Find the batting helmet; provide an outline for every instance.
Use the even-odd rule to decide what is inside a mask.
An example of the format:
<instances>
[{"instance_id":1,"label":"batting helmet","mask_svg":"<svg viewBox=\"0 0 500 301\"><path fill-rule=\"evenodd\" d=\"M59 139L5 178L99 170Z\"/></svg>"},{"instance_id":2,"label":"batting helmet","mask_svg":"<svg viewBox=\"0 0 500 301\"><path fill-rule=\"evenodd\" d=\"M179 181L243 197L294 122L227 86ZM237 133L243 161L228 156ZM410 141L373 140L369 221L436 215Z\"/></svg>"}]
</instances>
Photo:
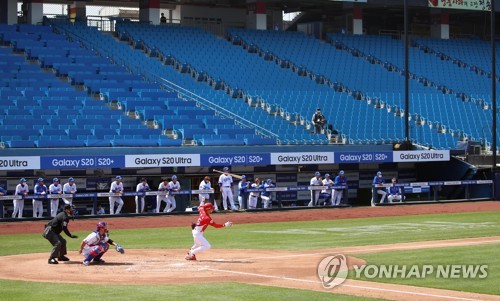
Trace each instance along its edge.
<instances>
[{"instance_id":1,"label":"batting helmet","mask_svg":"<svg viewBox=\"0 0 500 301\"><path fill-rule=\"evenodd\" d=\"M210 203L205 203L203 206L204 209L207 210L214 210L214 205Z\"/></svg>"}]
</instances>

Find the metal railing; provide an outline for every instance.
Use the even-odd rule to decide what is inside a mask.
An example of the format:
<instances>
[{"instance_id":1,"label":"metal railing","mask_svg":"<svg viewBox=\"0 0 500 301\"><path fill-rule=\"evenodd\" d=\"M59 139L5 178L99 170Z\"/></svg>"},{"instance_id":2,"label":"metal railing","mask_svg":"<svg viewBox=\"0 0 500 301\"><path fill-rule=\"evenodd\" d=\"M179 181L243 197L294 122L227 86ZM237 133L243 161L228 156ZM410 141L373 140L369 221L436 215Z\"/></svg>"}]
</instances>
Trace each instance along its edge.
<instances>
[{"instance_id":1,"label":"metal railing","mask_svg":"<svg viewBox=\"0 0 500 301\"><path fill-rule=\"evenodd\" d=\"M257 133L263 135L267 137L279 139L279 135L249 120L244 118L205 98L161 77L162 76L154 75L159 77L162 82L161 84L169 90L175 91L183 97L192 100L209 109L215 110L218 114L227 118L235 120L237 124L246 127L251 127L255 128Z\"/></svg>"}]
</instances>

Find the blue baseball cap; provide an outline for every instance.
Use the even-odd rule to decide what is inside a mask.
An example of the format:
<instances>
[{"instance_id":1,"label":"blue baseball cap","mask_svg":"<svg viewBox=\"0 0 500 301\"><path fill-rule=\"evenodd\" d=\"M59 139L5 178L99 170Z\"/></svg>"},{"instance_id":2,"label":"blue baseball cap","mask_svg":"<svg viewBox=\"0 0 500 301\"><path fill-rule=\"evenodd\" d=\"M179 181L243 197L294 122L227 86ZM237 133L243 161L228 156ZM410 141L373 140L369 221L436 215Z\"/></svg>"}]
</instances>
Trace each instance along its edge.
<instances>
[{"instance_id":1,"label":"blue baseball cap","mask_svg":"<svg viewBox=\"0 0 500 301\"><path fill-rule=\"evenodd\" d=\"M315 172L315 176L320 176L322 174L319 172Z\"/></svg>"},{"instance_id":2,"label":"blue baseball cap","mask_svg":"<svg viewBox=\"0 0 500 301\"><path fill-rule=\"evenodd\" d=\"M19 182L26 182L26 179L25 178L21 178Z\"/></svg>"},{"instance_id":3,"label":"blue baseball cap","mask_svg":"<svg viewBox=\"0 0 500 301\"><path fill-rule=\"evenodd\" d=\"M121 180L122 179L121 176L116 176L115 179L117 180Z\"/></svg>"},{"instance_id":4,"label":"blue baseball cap","mask_svg":"<svg viewBox=\"0 0 500 301\"><path fill-rule=\"evenodd\" d=\"M327 177L330 177L330 174L327 173L323 176Z\"/></svg>"},{"instance_id":5,"label":"blue baseball cap","mask_svg":"<svg viewBox=\"0 0 500 301\"><path fill-rule=\"evenodd\" d=\"M377 173L377 176L383 175L382 174L379 170Z\"/></svg>"},{"instance_id":6,"label":"blue baseball cap","mask_svg":"<svg viewBox=\"0 0 500 301\"><path fill-rule=\"evenodd\" d=\"M272 180L271 179L267 179L266 182L272 182Z\"/></svg>"},{"instance_id":7,"label":"blue baseball cap","mask_svg":"<svg viewBox=\"0 0 500 301\"><path fill-rule=\"evenodd\" d=\"M229 171L229 168L228 167L224 167L223 170L224 171Z\"/></svg>"},{"instance_id":8,"label":"blue baseball cap","mask_svg":"<svg viewBox=\"0 0 500 301\"><path fill-rule=\"evenodd\" d=\"M70 182L74 182L74 178L72 177L71 177L67 180Z\"/></svg>"},{"instance_id":9,"label":"blue baseball cap","mask_svg":"<svg viewBox=\"0 0 500 301\"><path fill-rule=\"evenodd\" d=\"M59 179L57 178L53 178L53 182L59 182Z\"/></svg>"},{"instance_id":10,"label":"blue baseball cap","mask_svg":"<svg viewBox=\"0 0 500 301\"><path fill-rule=\"evenodd\" d=\"M246 179L246 175L242 175L241 177L242 179Z\"/></svg>"},{"instance_id":11,"label":"blue baseball cap","mask_svg":"<svg viewBox=\"0 0 500 301\"><path fill-rule=\"evenodd\" d=\"M338 173L341 175L345 174L346 173L342 170Z\"/></svg>"},{"instance_id":12,"label":"blue baseball cap","mask_svg":"<svg viewBox=\"0 0 500 301\"><path fill-rule=\"evenodd\" d=\"M177 179L177 177L178 176L174 175L172 176L172 180Z\"/></svg>"},{"instance_id":13,"label":"blue baseball cap","mask_svg":"<svg viewBox=\"0 0 500 301\"><path fill-rule=\"evenodd\" d=\"M40 177L41 178L38 178L37 182L44 182L44 179Z\"/></svg>"}]
</instances>

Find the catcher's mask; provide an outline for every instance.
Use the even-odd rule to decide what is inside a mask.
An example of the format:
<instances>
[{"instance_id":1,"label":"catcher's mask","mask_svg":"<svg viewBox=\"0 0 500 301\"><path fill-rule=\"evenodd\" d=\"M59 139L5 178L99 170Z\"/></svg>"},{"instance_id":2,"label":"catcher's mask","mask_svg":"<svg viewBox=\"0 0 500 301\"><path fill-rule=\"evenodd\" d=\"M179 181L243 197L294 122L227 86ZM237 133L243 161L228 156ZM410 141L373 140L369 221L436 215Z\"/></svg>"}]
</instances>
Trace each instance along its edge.
<instances>
[{"instance_id":1,"label":"catcher's mask","mask_svg":"<svg viewBox=\"0 0 500 301\"><path fill-rule=\"evenodd\" d=\"M107 230L107 225L106 223L101 221L101 223L100 221L97 225L97 230L103 229Z\"/></svg>"}]
</instances>

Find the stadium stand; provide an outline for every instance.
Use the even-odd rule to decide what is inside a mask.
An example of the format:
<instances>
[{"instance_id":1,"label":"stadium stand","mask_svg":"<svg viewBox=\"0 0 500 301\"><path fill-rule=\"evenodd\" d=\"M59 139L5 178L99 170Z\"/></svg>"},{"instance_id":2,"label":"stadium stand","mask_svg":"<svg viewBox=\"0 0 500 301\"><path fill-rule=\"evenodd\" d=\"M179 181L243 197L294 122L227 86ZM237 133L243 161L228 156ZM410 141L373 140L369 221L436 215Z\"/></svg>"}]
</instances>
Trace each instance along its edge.
<instances>
[{"instance_id":1,"label":"stadium stand","mask_svg":"<svg viewBox=\"0 0 500 301\"><path fill-rule=\"evenodd\" d=\"M457 59L452 59L455 55L455 49L460 49L469 43L462 44L462 41L442 42L444 40L418 39L412 44L419 47L410 47L410 77L417 91L411 95L411 102L415 105L413 111L429 120L433 120L447 126L450 131L454 131L460 139L466 136L475 140L486 140L491 141L491 127L485 126L484 121L490 119L491 113L491 101L489 93L491 89L491 80L486 73L478 72L476 68L463 68L467 65L472 66ZM358 51L359 56L367 62L371 61L374 65L382 65L386 69L395 68L395 71L403 69L404 50L401 41L384 36L365 36L355 37L351 35L328 35L334 46L351 52ZM484 61L488 55L488 49L483 43L479 51L469 50L470 57L461 56L459 57L467 62L476 62L480 56ZM394 103L403 98L388 94L379 96L388 102ZM428 41L432 45L449 45L436 51L423 45L422 41Z\"/></svg>"},{"instance_id":2,"label":"stadium stand","mask_svg":"<svg viewBox=\"0 0 500 301\"><path fill-rule=\"evenodd\" d=\"M154 128L149 128L145 121L159 119L167 114L185 122L190 123L203 117L200 121L203 127L213 127L214 134L220 124L238 131L246 129L245 133L250 133L248 137L235 136L224 139L211 135L198 137L200 144L221 145L275 144L277 140L257 135L255 130L235 125L233 120L220 118L213 111L200 109L195 102L179 99L176 93L164 91L158 84L145 82L141 76L133 75L121 66L112 64L108 59L100 56L90 50L80 47L80 43L68 41L64 35L52 33L51 26L22 26L1 27L0 38L3 46L0 51L2 58L2 65L9 66L1 70L2 85L0 92L2 99L2 125L5 126L0 134L3 145L9 147L68 147L91 146L179 146L184 142L175 132L172 126L163 121ZM165 135L169 130L173 130L172 139ZM119 110L110 110L115 101ZM9 127L15 127L15 136ZM102 101L96 100L97 95Z\"/></svg>"},{"instance_id":3,"label":"stadium stand","mask_svg":"<svg viewBox=\"0 0 500 301\"><path fill-rule=\"evenodd\" d=\"M247 143L260 144L276 144L276 138L279 138L279 143L302 143L302 141L288 139L275 133L275 129L287 127L286 135L293 135L295 131L302 134L308 132L302 127L294 126L283 118L269 118L269 114L264 110L258 110L241 101L236 101L223 90L214 90L204 82L200 82L187 74L183 74L174 68L166 67L163 62L154 57L150 58L144 55L143 49L133 50L128 43L119 42L109 34L102 34L96 28L88 27L84 24L69 24L56 22L54 26L62 32L66 32L72 39L81 41L85 45L97 50L103 55L109 57L120 65L126 65L133 73L138 74L152 81L159 82L163 85L180 91L181 98L195 100L197 104L216 111L216 117L205 116L201 119L221 119L220 116L236 120L238 125L230 124L224 124L209 122L204 123L205 126L212 126L216 128L231 126L236 129L243 127L255 128L254 134L261 135L261 138L247 140ZM173 136L180 136L182 131L180 124L197 123L197 122L187 122L182 118L178 118L170 124L164 123L164 116L158 116L150 111L144 111L149 116L153 116L154 124L174 133ZM217 143L222 143L241 142L237 138L221 140ZM325 143L326 139L313 136L317 142ZM259 123L252 122L252 118L260 116ZM209 138L199 142L204 144Z\"/></svg>"},{"instance_id":4,"label":"stadium stand","mask_svg":"<svg viewBox=\"0 0 500 301\"><path fill-rule=\"evenodd\" d=\"M330 40L334 48L315 39L296 32L279 32L232 29L227 36L234 43L242 43L246 49L267 53L282 64L286 64L297 71L329 83L334 88L352 91L356 98L364 100L378 107L384 107L397 113L403 105L403 82L402 57L403 49L401 41L386 37L370 36L330 35ZM412 112L410 116L412 135L418 137L418 143L436 148L453 148L457 140L467 138L488 143L491 139L491 129L482 124L491 113L487 102L471 96L482 97L474 93L487 90L488 86L484 78L474 79L468 84L469 91L454 83L460 90L451 89L452 84L441 81L437 84L430 80L432 76L427 74L425 66L416 69L423 74L410 73L410 79ZM417 49L412 49L418 54L411 58L411 67L422 61L427 62L427 67L437 59ZM441 68L450 74L455 74L464 80L470 76L449 62L444 62L446 66ZM337 68L327 68L335 64L342 64ZM290 45L301 45L298 50ZM330 60L332 65L322 63ZM448 76L449 82L453 82L453 78ZM372 78L383 79L374 82ZM432 71L438 74L442 71ZM481 82L482 87L475 82Z\"/></svg>"},{"instance_id":5,"label":"stadium stand","mask_svg":"<svg viewBox=\"0 0 500 301\"><path fill-rule=\"evenodd\" d=\"M227 32L227 41L197 28L174 26L160 26L131 22L116 23L116 38L79 22L54 21L51 26L1 26L0 31L2 66L0 87L2 122L1 141L8 147L64 147L68 145L103 146L238 145L282 144L328 144L333 132L339 133L345 143L372 144L395 143L402 140L404 116L403 48L401 41L388 37L329 34L329 44L297 32L264 31L232 29ZM488 144L491 139L491 128L483 122L489 118L491 106L487 91L491 86L484 59L477 58L487 45L457 41L465 50L460 50L454 42L415 38L411 52L411 96L410 132L414 143L438 149L455 147L457 140L466 138ZM326 135L311 134L312 126L309 120L317 106L321 108L331 126ZM204 52L207 47L216 51Z\"/></svg>"}]
</instances>

